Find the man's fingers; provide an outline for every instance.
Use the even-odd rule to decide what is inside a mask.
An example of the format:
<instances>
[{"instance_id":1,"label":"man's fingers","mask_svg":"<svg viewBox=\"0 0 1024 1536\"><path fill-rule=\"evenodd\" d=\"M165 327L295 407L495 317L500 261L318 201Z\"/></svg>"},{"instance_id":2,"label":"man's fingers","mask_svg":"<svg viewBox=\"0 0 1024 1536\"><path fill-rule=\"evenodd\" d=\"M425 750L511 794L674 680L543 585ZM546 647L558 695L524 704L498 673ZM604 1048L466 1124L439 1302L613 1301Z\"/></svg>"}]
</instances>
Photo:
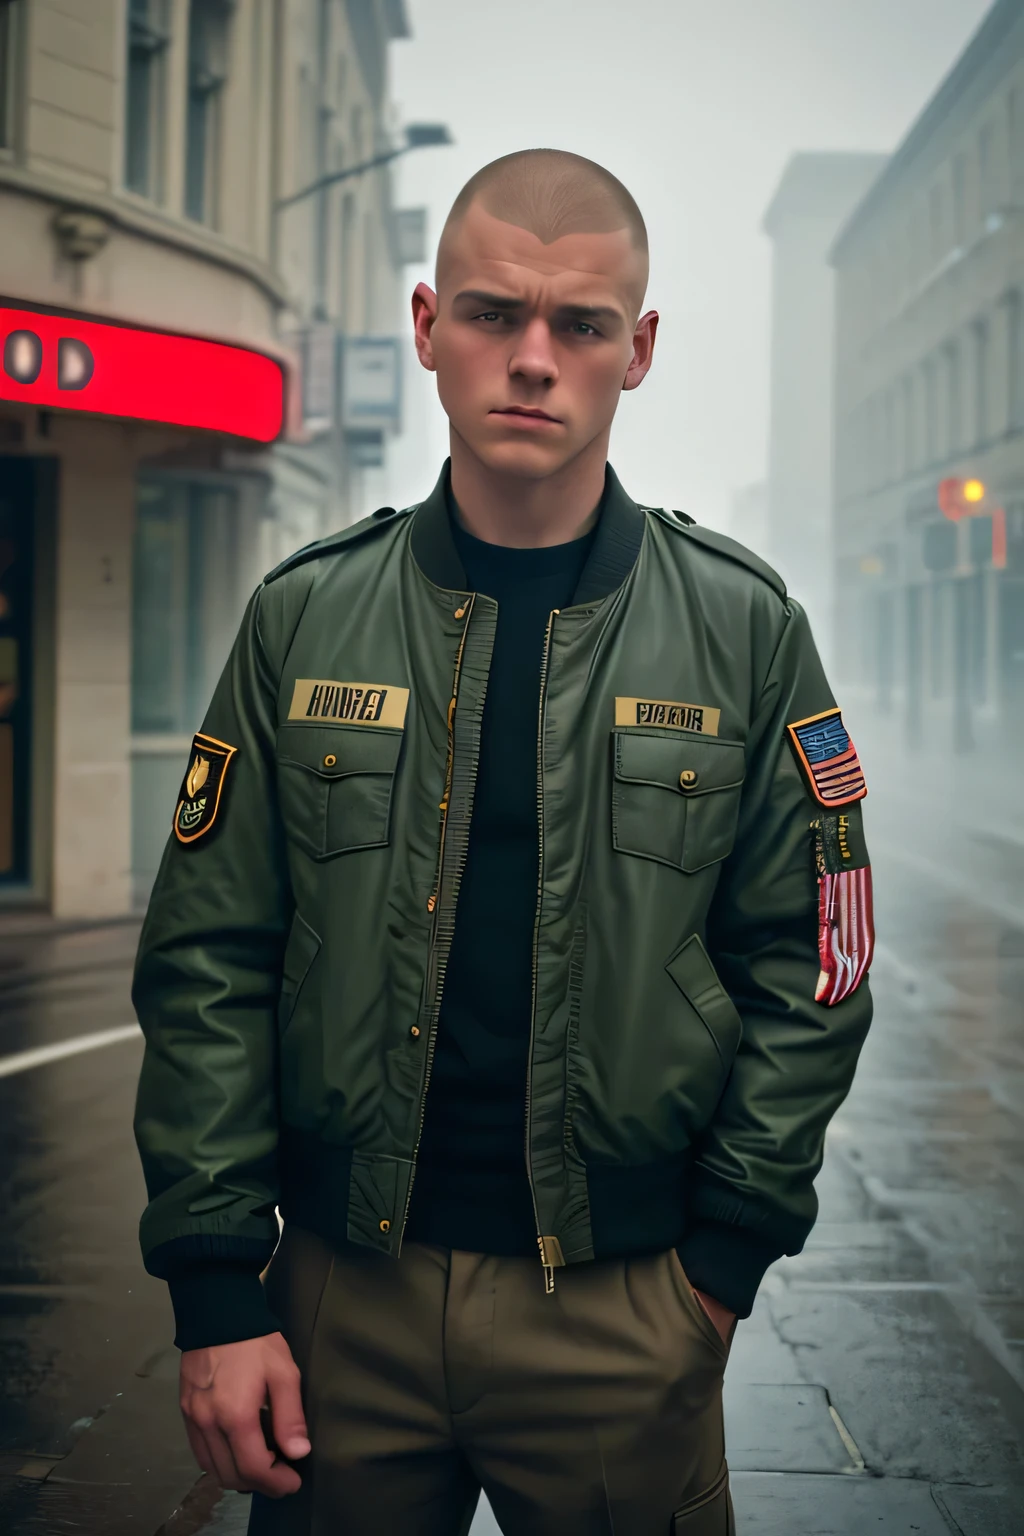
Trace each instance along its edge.
<instances>
[{"instance_id":1,"label":"man's fingers","mask_svg":"<svg viewBox=\"0 0 1024 1536\"><path fill-rule=\"evenodd\" d=\"M271 1497L278 1497L297 1491L302 1484L298 1474L284 1462L276 1461L266 1442L257 1421L233 1429L228 1436L241 1487L246 1490L253 1489Z\"/></svg>"},{"instance_id":2,"label":"man's fingers","mask_svg":"<svg viewBox=\"0 0 1024 1536\"><path fill-rule=\"evenodd\" d=\"M201 1470L211 1476L216 1476L215 1468L202 1432L197 1428L183 1411L183 1418L187 1437L194 1457Z\"/></svg>"},{"instance_id":3,"label":"man's fingers","mask_svg":"<svg viewBox=\"0 0 1024 1536\"><path fill-rule=\"evenodd\" d=\"M205 1442L213 1463L213 1474L221 1487L243 1492L243 1487L227 1435L213 1423L202 1431Z\"/></svg>"},{"instance_id":4,"label":"man's fingers","mask_svg":"<svg viewBox=\"0 0 1024 1536\"><path fill-rule=\"evenodd\" d=\"M268 1388L274 1442L281 1454L290 1460L298 1460L308 1455L311 1449L301 1398L301 1379L297 1369L289 1367L268 1377Z\"/></svg>"}]
</instances>

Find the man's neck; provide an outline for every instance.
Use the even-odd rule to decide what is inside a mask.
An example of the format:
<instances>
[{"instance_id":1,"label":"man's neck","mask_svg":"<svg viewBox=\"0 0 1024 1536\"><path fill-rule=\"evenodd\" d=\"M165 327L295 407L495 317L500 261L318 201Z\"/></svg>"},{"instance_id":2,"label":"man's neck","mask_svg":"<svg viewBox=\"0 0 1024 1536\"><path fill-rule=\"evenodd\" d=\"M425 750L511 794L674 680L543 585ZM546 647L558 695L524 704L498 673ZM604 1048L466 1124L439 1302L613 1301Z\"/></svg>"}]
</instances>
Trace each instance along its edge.
<instances>
[{"instance_id":1,"label":"man's neck","mask_svg":"<svg viewBox=\"0 0 1024 1536\"><path fill-rule=\"evenodd\" d=\"M540 480L494 473L452 432L451 437L451 488L461 524L468 532L484 542L519 548L535 548L559 545L585 536L595 523L604 489L607 439L598 439L560 472Z\"/></svg>"}]
</instances>

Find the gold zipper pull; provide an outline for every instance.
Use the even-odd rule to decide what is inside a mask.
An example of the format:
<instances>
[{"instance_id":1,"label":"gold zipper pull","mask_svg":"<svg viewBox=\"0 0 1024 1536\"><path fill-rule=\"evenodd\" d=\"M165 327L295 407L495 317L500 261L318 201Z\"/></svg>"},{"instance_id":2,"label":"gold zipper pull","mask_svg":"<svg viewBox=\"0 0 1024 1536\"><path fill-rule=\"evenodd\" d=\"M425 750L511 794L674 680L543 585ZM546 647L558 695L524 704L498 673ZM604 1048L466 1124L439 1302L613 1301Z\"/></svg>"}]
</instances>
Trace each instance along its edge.
<instances>
[{"instance_id":1,"label":"gold zipper pull","mask_svg":"<svg viewBox=\"0 0 1024 1536\"><path fill-rule=\"evenodd\" d=\"M538 1236L538 1243L544 1276L546 1294L553 1294L555 1288L554 1271L556 1267L564 1267L565 1262L558 1238L553 1236Z\"/></svg>"}]
</instances>

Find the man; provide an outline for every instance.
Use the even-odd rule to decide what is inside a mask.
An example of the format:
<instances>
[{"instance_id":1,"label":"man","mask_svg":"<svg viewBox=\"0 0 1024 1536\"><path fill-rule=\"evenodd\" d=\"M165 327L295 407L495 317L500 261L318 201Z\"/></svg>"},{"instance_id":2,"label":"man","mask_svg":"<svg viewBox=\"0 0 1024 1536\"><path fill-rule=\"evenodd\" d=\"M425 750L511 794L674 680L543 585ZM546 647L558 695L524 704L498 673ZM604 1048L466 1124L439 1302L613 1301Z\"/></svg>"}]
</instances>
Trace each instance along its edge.
<instances>
[{"instance_id":1,"label":"man","mask_svg":"<svg viewBox=\"0 0 1024 1536\"><path fill-rule=\"evenodd\" d=\"M440 242L435 292L420 284L413 299L417 346L451 422L451 463L421 506L381 513L286 560L257 591L192 753L141 942L134 996L147 1038L136 1125L151 1197L141 1231L147 1267L172 1285L186 1426L199 1463L226 1486L255 1489L252 1531L465 1534L483 1485L505 1536L723 1534L732 1528L721 1414L721 1382L736 1316L747 1316L766 1266L801 1246L812 1224L825 1125L847 1092L869 1019L870 882L859 816L865 781L799 609L770 568L728 539L631 501L606 463L618 395L641 384L651 362L658 315L641 312L647 278L647 232L627 189L600 167L573 155L540 149L506 157L475 175L455 204Z\"/></svg>"}]
</instances>

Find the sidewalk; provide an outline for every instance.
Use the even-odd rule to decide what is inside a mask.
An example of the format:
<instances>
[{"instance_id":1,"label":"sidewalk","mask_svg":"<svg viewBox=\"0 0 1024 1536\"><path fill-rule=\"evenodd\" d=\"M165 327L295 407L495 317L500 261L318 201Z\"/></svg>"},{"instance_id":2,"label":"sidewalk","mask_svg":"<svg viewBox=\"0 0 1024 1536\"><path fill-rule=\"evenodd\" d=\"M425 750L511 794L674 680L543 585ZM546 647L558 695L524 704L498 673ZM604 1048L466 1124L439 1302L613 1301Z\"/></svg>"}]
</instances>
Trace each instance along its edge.
<instances>
[{"instance_id":1,"label":"sidewalk","mask_svg":"<svg viewBox=\"0 0 1024 1536\"><path fill-rule=\"evenodd\" d=\"M37 985L48 985L91 972L103 973L120 966L132 964L142 919L137 915L92 922L84 920L57 920L44 913L12 913L0 913L0 994L7 994Z\"/></svg>"}]
</instances>

